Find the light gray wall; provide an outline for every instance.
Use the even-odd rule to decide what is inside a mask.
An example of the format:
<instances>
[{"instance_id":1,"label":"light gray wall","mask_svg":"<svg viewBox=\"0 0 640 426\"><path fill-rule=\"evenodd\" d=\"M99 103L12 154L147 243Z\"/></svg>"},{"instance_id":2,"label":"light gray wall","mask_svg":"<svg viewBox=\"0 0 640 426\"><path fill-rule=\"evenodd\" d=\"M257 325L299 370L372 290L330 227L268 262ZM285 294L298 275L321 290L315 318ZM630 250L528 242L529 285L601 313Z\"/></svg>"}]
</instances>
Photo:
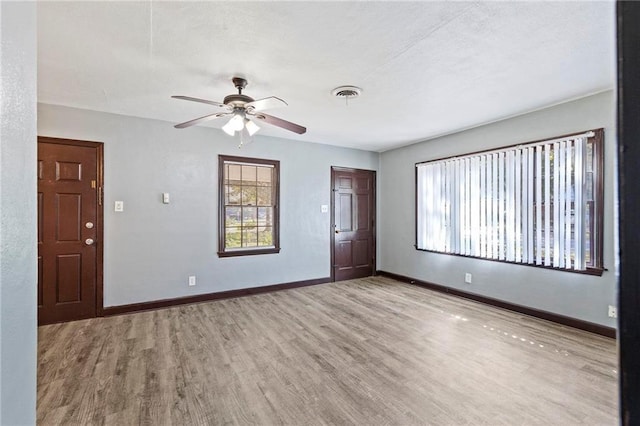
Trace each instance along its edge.
<instances>
[{"instance_id":1,"label":"light gray wall","mask_svg":"<svg viewBox=\"0 0 640 426\"><path fill-rule=\"evenodd\" d=\"M321 204L330 204L330 165L378 170L378 269L396 273L531 307L614 327L615 321L607 317L607 305L615 304L616 290L614 255L614 188L615 156L614 93L606 92L566 104L381 154L258 136L253 144L238 150L235 142L218 130L201 127L175 131L170 123L50 105L39 105L38 134L105 142L105 306L110 306L324 277L329 276L330 215L319 212ZM414 245L414 162L550 137L599 127L605 127L605 266L611 269L598 277L415 251ZM281 254L219 259L217 255L217 154L240 155L281 160L281 249ZM124 200L124 213L113 212L114 200ZM163 191L171 193L171 205L162 205L160 195ZM464 271L473 273L473 285L463 284ZM198 285L187 287L187 275L197 275Z\"/></svg>"},{"instance_id":2,"label":"light gray wall","mask_svg":"<svg viewBox=\"0 0 640 426\"><path fill-rule=\"evenodd\" d=\"M105 142L105 219L104 276L105 306L110 306L326 277L330 276L330 214L321 212L321 204L330 205L330 169L332 165L377 170L379 154L369 152L260 136L251 144L239 149L233 139L216 129L197 127L181 130L174 129L172 123L41 104L38 111L38 135ZM217 154L275 159L281 161L281 234L281 252L277 254L224 258L217 258ZM113 208L115 200L124 200L124 212L116 213ZM171 203L167 205L161 203L162 192L170 193ZM187 285L188 275L197 276L197 284L194 288Z\"/></svg>"},{"instance_id":3,"label":"light gray wall","mask_svg":"<svg viewBox=\"0 0 640 426\"><path fill-rule=\"evenodd\" d=\"M36 404L36 356L37 352L36 303L37 298L36 171L36 4L31 2L2 2L0 4L0 355L0 424L5 425L35 424Z\"/></svg>"},{"instance_id":4,"label":"light gray wall","mask_svg":"<svg viewBox=\"0 0 640 426\"><path fill-rule=\"evenodd\" d=\"M610 91L503 121L386 152L381 155L379 181L379 269L454 288L616 328L616 320L607 317L609 303L616 306L616 294L614 229L616 154L615 105L614 93ZM604 266L610 269L601 277L597 277L525 266L418 251L414 249L415 233L414 211L415 207L415 185L414 164L418 162L556 136L601 127L605 127L605 197L604 220ZM473 274L472 285L463 283L465 271Z\"/></svg>"}]
</instances>

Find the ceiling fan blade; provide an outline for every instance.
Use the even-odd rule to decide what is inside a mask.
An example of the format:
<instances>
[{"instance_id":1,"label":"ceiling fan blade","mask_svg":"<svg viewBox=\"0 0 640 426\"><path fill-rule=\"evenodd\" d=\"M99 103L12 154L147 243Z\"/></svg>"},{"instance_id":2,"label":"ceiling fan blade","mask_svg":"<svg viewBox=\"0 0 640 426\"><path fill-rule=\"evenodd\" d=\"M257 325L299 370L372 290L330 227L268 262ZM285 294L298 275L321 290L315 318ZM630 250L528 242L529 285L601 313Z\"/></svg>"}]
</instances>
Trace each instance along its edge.
<instances>
[{"instance_id":1,"label":"ceiling fan blade","mask_svg":"<svg viewBox=\"0 0 640 426\"><path fill-rule=\"evenodd\" d=\"M289 105L283 100L274 96L265 98L261 99L250 102L245 105L246 109L251 109L255 111L261 111L267 109L282 107Z\"/></svg>"},{"instance_id":2,"label":"ceiling fan blade","mask_svg":"<svg viewBox=\"0 0 640 426\"><path fill-rule=\"evenodd\" d=\"M272 125L294 132L298 134L304 134L308 130L304 127L294 123L284 120L280 118L265 114L261 112L253 115L258 119Z\"/></svg>"},{"instance_id":3,"label":"ceiling fan blade","mask_svg":"<svg viewBox=\"0 0 640 426\"><path fill-rule=\"evenodd\" d=\"M181 96L175 95L177 96L171 96L172 98L196 102L203 103L228 109L230 109L230 107L225 104L219 102L213 101L197 98L186 96Z\"/></svg>"},{"instance_id":4,"label":"ceiling fan blade","mask_svg":"<svg viewBox=\"0 0 640 426\"><path fill-rule=\"evenodd\" d=\"M173 127L180 129L188 127L207 121L225 116L232 114L230 113L215 113L213 114L206 115L202 117L201 117L182 123L176 125Z\"/></svg>"}]
</instances>

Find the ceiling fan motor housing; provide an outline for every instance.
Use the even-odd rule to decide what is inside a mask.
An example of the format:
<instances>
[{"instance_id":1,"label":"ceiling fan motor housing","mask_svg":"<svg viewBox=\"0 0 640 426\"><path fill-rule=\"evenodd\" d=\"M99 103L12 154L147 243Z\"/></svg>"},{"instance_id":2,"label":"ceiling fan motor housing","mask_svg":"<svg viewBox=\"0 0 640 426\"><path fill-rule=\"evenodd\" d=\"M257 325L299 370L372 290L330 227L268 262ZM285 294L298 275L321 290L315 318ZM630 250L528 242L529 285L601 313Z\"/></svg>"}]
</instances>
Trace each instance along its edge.
<instances>
[{"instance_id":1,"label":"ceiling fan motor housing","mask_svg":"<svg viewBox=\"0 0 640 426\"><path fill-rule=\"evenodd\" d=\"M232 79L234 86L239 90L239 94L247 85L247 80L243 78L239 77L235 77Z\"/></svg>"},{"instance_id":2,"label":"ceiling fan motor housing","mask_svg":"<svg viewBox=\"0 0 640 426\"><path fill-rule=\"evenodd\" d=\"M223 101L224 104L231 106L235 108L238 107L242 107L246 104L255 100L248 96L241 94L233 94L225 97Z\"/></svg>"},{"instance_id":3,"label":"ceiling fan motor housing","mask_svg":"<svg viewBox=\"0 0 640 426\"><path fill-rule=\"evenodd\" d=\"M239 77L234 77L232 80L234 85L238 90L238 94L229 95L224 98L223 103L230 106L234 108L242 108L246 104L254 101L254 99L248 96L242 94L242 90L247 86L247 80L243 78Z\"/></svg>"}]
</instances>

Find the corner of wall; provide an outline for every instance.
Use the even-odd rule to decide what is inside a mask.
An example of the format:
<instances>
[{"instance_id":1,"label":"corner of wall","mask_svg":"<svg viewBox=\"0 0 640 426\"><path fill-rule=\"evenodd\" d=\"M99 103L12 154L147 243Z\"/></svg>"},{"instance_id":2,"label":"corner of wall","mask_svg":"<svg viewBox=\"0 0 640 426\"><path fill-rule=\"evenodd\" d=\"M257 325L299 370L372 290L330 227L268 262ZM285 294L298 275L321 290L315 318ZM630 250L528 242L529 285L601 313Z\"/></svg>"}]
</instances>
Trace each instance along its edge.
<instances>
[{"instance_id":1,"label":"corner of wall","mask_svg":"<svg viewBox=\"0 0 640 426\"><path fill-rule=\"evenodd\" d=\"M0 105L0 424L14 425L35 424L36 416L37 323L36 292L37 287L36 182L36 57L36 2L0 2Z\"/></svg>"}]
</instances>

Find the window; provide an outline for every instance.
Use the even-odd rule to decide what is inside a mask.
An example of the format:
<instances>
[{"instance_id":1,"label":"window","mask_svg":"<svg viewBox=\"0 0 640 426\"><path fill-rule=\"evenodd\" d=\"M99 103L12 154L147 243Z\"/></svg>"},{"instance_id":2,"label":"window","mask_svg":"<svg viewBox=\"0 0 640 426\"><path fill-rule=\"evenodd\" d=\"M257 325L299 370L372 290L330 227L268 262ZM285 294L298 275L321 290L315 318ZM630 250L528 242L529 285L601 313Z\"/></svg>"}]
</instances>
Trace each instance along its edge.
<instances>
[{"instance_id":1,"label":"window","mask_svg":"<svg viewBox=\"0 0 640 426\"><path fill-rule=\"evenodd\" d=\"M603 270L602 253L603 210L603 129L582 134L416 164L416 249L602 275Z\"/></svg>"},{"instance_id":2,"label":"window","mask_svg":"<svg viewBox=\"0 0 640 426\"><path fill-rule=\"evenodd\" d=\"M279 190L279 161L239 157L219 155L219 248L218 255L222 257L274 253L279 253L279 216L278 212Z\"/></svg>"}]
</instances>

